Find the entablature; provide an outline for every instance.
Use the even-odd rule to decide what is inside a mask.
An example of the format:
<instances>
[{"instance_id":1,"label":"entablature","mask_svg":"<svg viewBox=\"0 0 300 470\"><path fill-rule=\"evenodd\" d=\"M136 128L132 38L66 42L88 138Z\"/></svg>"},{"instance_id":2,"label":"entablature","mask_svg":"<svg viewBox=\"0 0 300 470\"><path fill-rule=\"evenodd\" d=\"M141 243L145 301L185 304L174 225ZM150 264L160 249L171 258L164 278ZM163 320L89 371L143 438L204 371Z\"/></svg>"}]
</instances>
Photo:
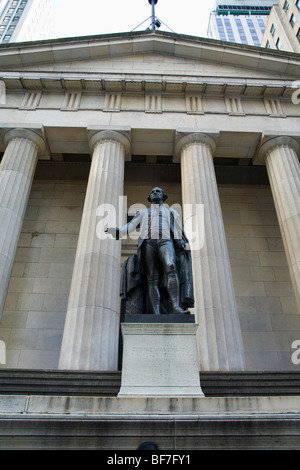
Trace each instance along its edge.
<instances>
[{"instance_id":1,"label":"entablature","mask_svg":"<svg viewBox=\"0 0 300 470\"><path fill-rule=\"evenodd\" d=\"M245 78L238 79L234 77L220 76L210 76L143 74L110 74L66 73L50 72L46 73L16 72L1 72L0 78L4 83L7 91L21 90L28 91L32 90L47 91L80 91L96 93L114 92L133 93L166 93L173 94L190 93L212 95L238 95L251 98L269 96L284 98L290 98L296 89L295 81L289 80Z\"/></svg>"}]
</instances>

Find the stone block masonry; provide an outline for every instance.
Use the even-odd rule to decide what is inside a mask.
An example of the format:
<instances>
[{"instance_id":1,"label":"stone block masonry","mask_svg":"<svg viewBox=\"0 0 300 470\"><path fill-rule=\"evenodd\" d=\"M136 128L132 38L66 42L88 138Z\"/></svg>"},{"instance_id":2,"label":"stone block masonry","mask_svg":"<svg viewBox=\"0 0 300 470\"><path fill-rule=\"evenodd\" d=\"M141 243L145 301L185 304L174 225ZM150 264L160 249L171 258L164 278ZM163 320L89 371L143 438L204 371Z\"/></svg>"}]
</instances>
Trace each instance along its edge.
<instances>
[{"instance_id":1,"label":"stone block masonry","mask_svg":"<svg viewBox=\"0 0 300 470\"><path fill-rule=\"evenodd\" d=\"M299 370L299 365L294 365L291 359L293 351L291 346L294 340L300 339L300 319L287 261L271 191L268 186L233 186L219 185L219 191L235 290L245 350L246 362L246 370Z\"/></svg>"},{"instance_id":2,"label":"stone block masonry","mask_svg":"<svg viewBox=\"0 0 300 470\"><path fill-rule=\"evenodd\" d=\"M5 341L7 353L6 367L11 368L39 369L43 368L50 369L57 369L68 299L84 199L86 190L86 181L54 181L34 180L30 195L17 250L0 330L0 337Z\"/></svg>"}]
</instances>

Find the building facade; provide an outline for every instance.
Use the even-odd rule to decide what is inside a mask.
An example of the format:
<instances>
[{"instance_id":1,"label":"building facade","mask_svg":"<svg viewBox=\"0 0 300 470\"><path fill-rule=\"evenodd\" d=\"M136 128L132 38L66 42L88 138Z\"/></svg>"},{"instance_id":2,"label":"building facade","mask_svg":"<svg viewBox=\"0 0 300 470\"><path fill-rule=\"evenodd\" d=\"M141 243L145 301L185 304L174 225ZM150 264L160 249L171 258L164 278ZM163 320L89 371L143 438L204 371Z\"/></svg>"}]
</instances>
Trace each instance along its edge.
<instances>
[{"instance_id":1,"label":"building facade","mask_svg":"<svg viewBox=\"0 0 300 470\"><path fill-rule=\"evenodd\" d=\"M2 45L0 78L2 82L0 192L0 290L2 362L0 372L23 382L16 398L11 381L0 403L0 410L5 421L0 446L29 448L78 448L78 436L84 448L136 448L140 437L155 437L164 448L222 448L225 442L229 447L246 448L297 447L299 441L297 404L299 397L284 397L278 388L270 397L261 384L271 372L273 377L298 377L300 328L299 217L299 127L300 109L293 98L299 91L293 86L299 75L300 61L297 54L263 49L259 51L246 46L155 31L19 44L15 47ZM189 237L203 234L192 250L195 294L195 319L198 326L197 349L200 377L208 378L217 373L221 382L237 376L239 384L250 376L257 377L265 397L244 400L212 395L194 402L180 397L174 405L171 397L156 401L99 397L99 388L89 397L78 398L78 385L66 396L53 384L42 393L32 377L86 380L101 372L106 377L121 372L119 357L120 324L122 320L119 292L121 264L126 257L136 251L136 239L128 238L118 242L103 235L109 207L118 226L134 214L138 204L147 204L146 198L152 187L162 186L169 195L168 203L183 209L183 222L186 207L201 208ZM31 390L26 392L22 373L31 375ZM238 419L240 436L233 441L231 436ZM36 436L36 420L40 423L40 438ZM213 430L217 423L222 423L221 432ZM202 438L209 428L210 438ZM264 421L264 432L257 432Z\"/></svg>"},{"instance_id":2,"label":"building facade","mask_svg":"<svg viewBox=\"0 0 300 470\"><path fill-rule=\"evenodd\" d=\"M239 0L226 4L221 0L215 3L215 11L211 12L208 29L208 37L219 40L232 42L251 45L260 46L265 30L267 21L272 7L277 1L272 0L266 1L253 0L255 1Z\"/></svg>"},{"instance_id":3,"label":"building facade","mask_svg":"<svg viewBox=\"0 0 300 470\"><path fill-rule=\"evenodd\" d=\"M0 23L0 43L5 43L27 41L31 41L41 39L48 39L53 37L53 23L52 6L50 0L9 0L7 1L3 1L0 6L1 10Z\"/></svg>"},{"instance_id":4,"label":"building facade","mask_svg":"<svg viewBox=\"0 0 300 470\"><path fill-rule=\"evenodd\" d=\"M288 51L299 53L300 49L300 2L295 0L290 1L280 0L278 4L273 6L268 21L262 42L262 46L264 47Z\"/></svg>"}]
</instances>

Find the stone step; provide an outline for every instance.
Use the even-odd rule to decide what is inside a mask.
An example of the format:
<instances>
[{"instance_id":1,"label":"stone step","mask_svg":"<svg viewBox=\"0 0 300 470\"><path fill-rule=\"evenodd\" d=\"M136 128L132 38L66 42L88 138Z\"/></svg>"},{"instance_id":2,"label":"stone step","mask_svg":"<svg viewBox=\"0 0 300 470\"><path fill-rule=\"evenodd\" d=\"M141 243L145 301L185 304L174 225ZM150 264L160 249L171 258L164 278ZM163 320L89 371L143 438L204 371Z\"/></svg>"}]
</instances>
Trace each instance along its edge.
<instances>
[{"instance_id":1,"label":"stone step","mask_svg":"<svg viewBox=\"0 0 300 470\"><path fill-rule=\"evenodd\" d=\"M60 371L56 370L42 370L0 369L0 395L14 394L19 395L60 395L93 396L117 396L121 383L121 372ZM300 396L300 372L200 372L202 390L206 396L284 396Z\"/></svg>"},{"instance_id":2,"label":"stone step","mask_svg":"<svg viewBox=\"0 0 300 470\"><path fill-rule=\"evenodd\" d=\"M92 372L80 371L26 370L0 370L0 394L14 394L59 395L73 395L88 396L92 395L101 396L116 396L120 388L121 380L120 372Z\"/></svg>"},{"instance_id":3,"label":"stone step","mask_svg":"<svg viewBox=\"0 0 300 470\"><path fill-rule=\"evenodd\" d=\"M200 376L202 388L206 396L272 396L280 396L284 395L295 396L300 395L300 372L294 371L288 372L202 372Z\"/></svg>"}]
</instances>

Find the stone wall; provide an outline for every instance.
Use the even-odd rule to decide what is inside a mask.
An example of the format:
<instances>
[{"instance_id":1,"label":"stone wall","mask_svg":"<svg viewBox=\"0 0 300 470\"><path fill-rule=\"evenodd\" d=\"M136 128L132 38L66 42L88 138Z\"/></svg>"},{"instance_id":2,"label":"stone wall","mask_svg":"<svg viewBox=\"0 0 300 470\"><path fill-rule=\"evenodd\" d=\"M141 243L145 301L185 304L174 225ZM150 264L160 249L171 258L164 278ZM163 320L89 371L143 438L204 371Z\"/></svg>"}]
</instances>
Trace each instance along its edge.
<instances>
[{"instance_id":1,"label":"stone wall","mask_svg":"<svg viewBox=\"0 0 300 470\"><path fill-rule=\"evenodd\" d=\"M230 187L222 185L219 190L236 295L245 349L247 370L299 370L299 365L293 365L290 357L294 351L291 347L293 340L300 340L300 320L281 237L271 191L268 186L240 186Z\"/></svg>"},{"instance_id":2,"label":"stone wall","mask_svg":"<svg viewBox=\"0 0 300 470\"><path fill-rule=\"evenodd\" d=\"M32 369L53 369L57 368L68 297L86 187L86 181L36 179L33 185L17 252L2 322L0 326L0 340L5 341L7 356L6 366L0 367ZM291 361L292 350L291 345L293 341L300 338L300 318L295 301L271 192L268 186L222 185L219 190L237 300L246 355L247 370L292 370L297 368ZM128 196L128 207L137 202L147 203L146 196L154 184L163 186L169 194L169 204L180 203L180 184L171 166L167 172L154 174L155 181L142 182L126 181L125 192ZM123 259L134 250L134 243L123 242Z\"/></svg>"},{"instance_id":3,"label":"stone wall","mask_svg":"<svg viewBox=\"0 0 300 470\"><path fill-rule=\"evenodd\" d=\"M5 342L7 349L6 367L13 368L57 368L73 266L83 204L86 188L86 182L53 181L36 180L33 185L21 234L17 251L0 331L1 339Z\"/></svg>"}]
</instances>

